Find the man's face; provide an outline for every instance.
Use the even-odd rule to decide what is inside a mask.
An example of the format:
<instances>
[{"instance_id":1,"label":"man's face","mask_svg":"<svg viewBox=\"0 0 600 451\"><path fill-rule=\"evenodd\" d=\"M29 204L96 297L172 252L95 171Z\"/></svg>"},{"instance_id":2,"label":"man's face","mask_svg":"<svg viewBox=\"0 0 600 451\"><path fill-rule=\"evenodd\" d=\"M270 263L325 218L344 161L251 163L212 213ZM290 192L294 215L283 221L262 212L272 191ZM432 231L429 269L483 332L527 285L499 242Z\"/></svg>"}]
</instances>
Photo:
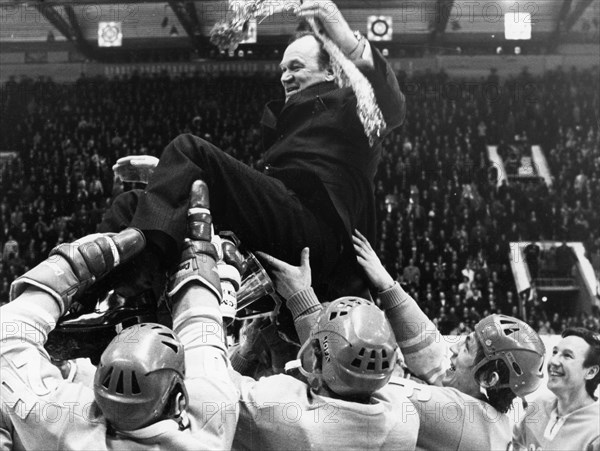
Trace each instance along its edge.
<instances>
[{"instance_id":1,"label":"man's face","mask_svg":"<svg viewBox=\"0 0 600 451\"><path fill-rule=\"evenodd\" d=\"M581 337L573 336L569 336L560 340L558 344L553 348L552 355L547 367L549 377L547 386L555 394L585 389L586 375L589 370L584 368L583 363L589 349L589 345Z\"/></svg>"},{"instance_id":2,"label":"man's face","mask_svg":"<svg viewBox=\"0 0 600 451\"><path fill-rule=\"evenodd\" d=\"M479 345L475 337L475 333L471 333L450 347L451 354L451 366L446 372L442 380L443 387L452 387L459 390L464 393L471 394L475 394L479 392L479 386L472 374L472 369L475 365L475 361Z\"/></svg>"},{"instance_id":3,"label":"man's face","mask_svg":"<svg viewBox=\"0 0 600 451\"><path fill-rule=\"evenodd\" d=\"M290 44L285 51L280 66L282 74L280 79L284 89L287 102L291 96L312 85L326 81L332 80L332 76L331 71L327 68L320 68L318 59L319 53L319 45L316 39L312 36L304 36Z\"/></svg>"}]
</instances>

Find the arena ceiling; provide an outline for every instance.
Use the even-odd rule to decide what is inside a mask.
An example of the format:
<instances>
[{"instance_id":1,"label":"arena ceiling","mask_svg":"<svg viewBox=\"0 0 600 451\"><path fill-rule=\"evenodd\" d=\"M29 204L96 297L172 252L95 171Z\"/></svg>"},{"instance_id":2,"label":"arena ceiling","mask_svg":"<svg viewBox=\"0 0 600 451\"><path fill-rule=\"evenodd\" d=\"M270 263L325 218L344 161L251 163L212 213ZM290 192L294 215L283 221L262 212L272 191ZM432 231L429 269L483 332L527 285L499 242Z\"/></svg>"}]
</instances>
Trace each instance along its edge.
<instances>
[{"instance_id":1,"label":"arena ceiling","mask_svg":"<svg viewBox=\"0 0 600 451\"><path fill-rule=\"evenodd\" d=\"M227 10L227 2L211 0L195 1L157 1L137 2L125 0L118 3L105 0L21 1L0 0L0 45L12 47L34 42L48 42L50 35L54 41L70 41L84 51L92 52L97 44L99 21L121 21L124 45L150 46L163 44L177 38L185 45L196 47L208 46L208 34L216 22L223 19ZM532 25L532 39L554 41L569 33L587 31L598 34L598 19L600 15L600 0L387 0L341 0L336 3L351 26L366 33L368 15L387 16L392 18L394 42L427 42L449 40L479 41L503 36L505 14L530 13ZM297 25L297 19L289 11L266 18L258 27L258 43L284 43ZM285 0L268 0L275 5L285 4Z\"/></svg>"}]
</instances>

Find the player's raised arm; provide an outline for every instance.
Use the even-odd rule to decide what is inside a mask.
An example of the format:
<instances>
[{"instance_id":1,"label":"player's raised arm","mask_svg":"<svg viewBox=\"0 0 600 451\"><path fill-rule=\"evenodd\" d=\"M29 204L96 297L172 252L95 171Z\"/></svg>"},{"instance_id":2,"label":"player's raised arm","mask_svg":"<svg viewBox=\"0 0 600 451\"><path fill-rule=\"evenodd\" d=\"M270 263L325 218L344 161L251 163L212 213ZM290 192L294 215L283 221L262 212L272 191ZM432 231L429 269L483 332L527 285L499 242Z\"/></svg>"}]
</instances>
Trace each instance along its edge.
<instances>
[{"instance_id":1,"label":"player's raised arm","mask_svg":"<svg viewBox=\"0 0 600 451\"><path fill-rule=\"evenodd\" d=\"M94 443L94 449L105 449L106 427L102 421L89 421L92 417L78 414L84 406L90 406L94 398L91 388L78 383L72 383L70 376L65 378L59 369L53 364L47 351L44 347L59 318L68 311L72 304L81 300L85 290L112 271L117 266L128 261L141 252L145 245L144 237L139 230L128 228L117 234L95 234L84 237L72 243L61 244L51 251L49 257L15 280L11 286L11 302L0 307L0 362L2 411L0 415L0 449L47 449L61 449L66 445L76 443L85 449L87 443ZM58 415L54 421L40 421L40 416L31 411L35 406L55 406ZM97 341L102 343L106 335L98 333Z\"/></svg>"},{"instance_id":2,"label":"player's raised arm","mask_svg":"<svg viewBox=\"0 0 600 451\"><path fill-rule=\"evenodd\" d=\"M373 287L377 289L381 304L392 327L408 368L416 375L431 384L440 385L443 372L443 364L446 353L446 345L437 328L418 306L416 302L398 283L394 281L383 265L368 241L360 232L354 231L353 242L358 261L369 279Z\"/></svg>"},{"instance_id":3,"label":"player's raised arm","mask_svg":"<svg viewBox=\"0 0 600 451\"><path fill-rule=\"evenodd\" d=\"M311 271L309 259L309 248L303 248L301 255L301 264L297 267L262 252L257 253L266 264L274 281L277 291L286 300L286 305L290 310L294 319L294 322L299 338L301 344L309 337L312 328L320 314L322 307L312 287Z\"/></svg>"}]
</instances>

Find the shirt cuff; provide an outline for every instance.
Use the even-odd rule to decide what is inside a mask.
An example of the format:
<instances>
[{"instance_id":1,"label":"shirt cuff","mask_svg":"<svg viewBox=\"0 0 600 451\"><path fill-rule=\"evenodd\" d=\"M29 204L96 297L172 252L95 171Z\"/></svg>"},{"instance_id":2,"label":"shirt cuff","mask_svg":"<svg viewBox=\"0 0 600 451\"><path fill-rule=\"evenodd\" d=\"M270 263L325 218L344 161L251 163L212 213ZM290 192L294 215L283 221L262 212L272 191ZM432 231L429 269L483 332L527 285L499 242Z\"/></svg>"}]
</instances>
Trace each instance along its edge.
<instances>
[{"instance_id":1,"label":"shirt cuff","mask_svg":"<svg viewBox=\"0 0 600 451\"><path fill-rule=\"evenodd\" d=\"M378 293L382 309L387 310L399 306L411 298L400 286L398 282L395 282L393 286L383 291Z\"/></svg>"},{"instance_id":2,"label":"shirt cuff","mask_svg":"<svg viewBox=\"0 0 600 451\"><path fill-rule=\"evenodd\" d=\"M360 59L364 60L369 62L372 67L374 65L373 54L370 43L365 37L365 47L361 55L360 54Z\"/></svg>"},{"instance_id":3,"label":"shirt cuff","mask_svg":"<svg viewBox=\"0 0 600 451\"><path fill-rule=\"evenodd\" d=\"M296 293L289 298L286 304L292 314L294 321L301 316L310 314L320 309L321 307L320 303L312 287L310 287Z\"/></svg>"}]
</instances>

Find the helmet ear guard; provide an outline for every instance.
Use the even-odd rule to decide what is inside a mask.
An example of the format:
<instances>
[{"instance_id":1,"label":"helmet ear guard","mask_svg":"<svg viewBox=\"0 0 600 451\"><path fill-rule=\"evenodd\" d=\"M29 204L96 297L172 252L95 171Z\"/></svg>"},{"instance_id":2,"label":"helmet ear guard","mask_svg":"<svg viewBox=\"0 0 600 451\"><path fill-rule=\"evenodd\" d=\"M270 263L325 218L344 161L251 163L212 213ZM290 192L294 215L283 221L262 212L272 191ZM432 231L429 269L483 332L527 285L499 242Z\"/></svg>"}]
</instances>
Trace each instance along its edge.
<instances>
[{"instance_id":1,"label":"helmet ear guard","mask_svg":"<svg viewBox=\"0 0 600 451\"><path fill-rule=\"evenodd\" d=\"M178 393L182 393L185 399L184 405L187 405L188 397L184 381L185 369L184 347L172 330L157 323L144 323L126 328L112 340L102 355L95 376L94 385L95 399L110 424L117 430L135 430L163 419L166 409L177 410L173 405Z\"/></svg>"},{"instance_id":2,"label":"helmet ear guard","mask_svg":"<svg viewBox=\"0 0 600 451\"><path fill-rule=\"evenodd\" d=\"M542 384L545 353L545 347L538 334L526 323L518 319L504 315L495 314L482 319L475 327L475 333L485 356L472 370L472 375L476 380L479 371L490 362L501 361L506 365L509 375L509 382L501 382L489 388L510 388L518 397L523 397L535 391Z\"/></svg>"},{"instance_id":3,"label":"helmet ear guard","mask_svg":"<svg viewBox=\"0 0 600 451\"><path fill-rule=\"evenodd\" d=\"M394 334L383 312L369 301L360 298L344 297L334 301L324 309L319 319L313 328L310 338L303 344L297 356L302 361L308 347L316 341L321 351L321 380L336 394L344 396L367 396L387 384L392 374L398 355L398 348ZM299 370L309 381L314 380L317 376L300 366Z\"/></svg>"}]
</instances>

